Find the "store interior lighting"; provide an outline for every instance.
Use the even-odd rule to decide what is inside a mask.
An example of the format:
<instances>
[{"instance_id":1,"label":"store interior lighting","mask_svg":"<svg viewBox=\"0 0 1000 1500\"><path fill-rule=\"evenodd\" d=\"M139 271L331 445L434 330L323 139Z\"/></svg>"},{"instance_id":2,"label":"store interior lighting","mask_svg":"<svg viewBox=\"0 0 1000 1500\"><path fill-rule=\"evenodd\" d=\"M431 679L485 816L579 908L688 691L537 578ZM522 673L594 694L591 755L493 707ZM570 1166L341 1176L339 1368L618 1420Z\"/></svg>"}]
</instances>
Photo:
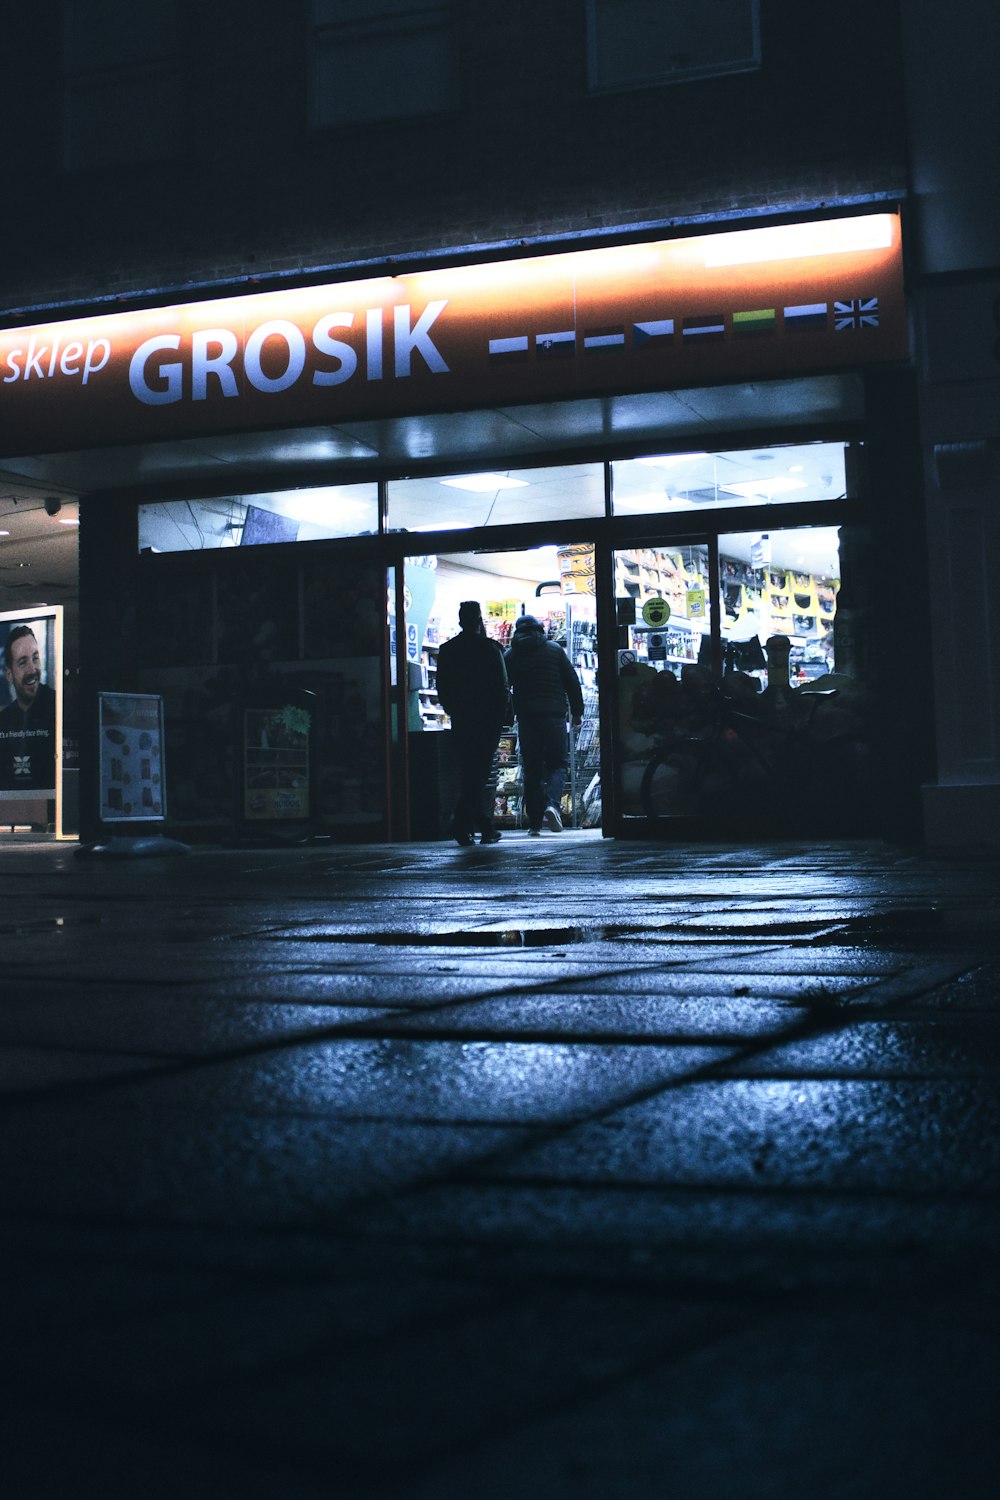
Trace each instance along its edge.
<instances>
[{"instance_id":1,"label":"store interior lighting","mask_svg":"<svg viewBox=\"0 0 1000 1500\"><path fill-rule=\"evenodd\" d=\"M637 462L645 466L669 469L677 465L697 460L702 460L708 457L707 451L700 451L687 453L649 456L639 458Z\"/></svg>"},{"instance_id":2,"label":"store interior lighting","mask_svg":"<svg viewBox=\"0 0 1000 1500\"><path fill-rule=\"evenodd\" d=\"M481 493L527 486L527 482L509 475L496 473L478 473L440 480L443 485L473 492Z\"/></svg>"},{"instance_id":3,"label":"store interior lighting","mask_svg":"<svg viewBox=\"0 0 1000 1500\"><path fill-rule=\"evenodd\" d=\"M808 488L803 481L787 476L776 475L763 480L737 481L721 485L723 491L749 498L771 499L773 495Z\"/></svg>"},{"instance_id":4,"label":"store interior lighting","mask_svg":"<svg viewBox=\"0 0 1000 1500\"><path fill-rule=\"evenodd\" d=\"M291 494L248 497L256 504L269 501L272 508L292 519L307 524L321 525L335 518L344 522L352 515L362 516L366 512L367 502L330 488L318 488L298 491Z\"/></svg>"}]
</instances>

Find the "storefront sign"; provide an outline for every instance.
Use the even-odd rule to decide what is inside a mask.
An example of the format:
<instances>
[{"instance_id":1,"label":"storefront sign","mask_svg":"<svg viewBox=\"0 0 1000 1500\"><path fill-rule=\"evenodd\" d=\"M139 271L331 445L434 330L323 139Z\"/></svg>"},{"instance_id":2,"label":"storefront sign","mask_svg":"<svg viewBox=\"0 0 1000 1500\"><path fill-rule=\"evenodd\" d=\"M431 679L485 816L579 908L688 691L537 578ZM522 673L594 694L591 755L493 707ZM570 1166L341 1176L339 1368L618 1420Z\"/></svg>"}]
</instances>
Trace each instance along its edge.
<instances>
[{"instance_id":1,"label":"storefront sign","mask_svg":"<svg viewBox=\"0 0 1000 1500\"><path fill-rule=\"evenodd\" d=\"M570 253L276 292L50 324L0 333L0 453L12 455L203 434L639 390L847 368L909 356L898 215L882 214Z\"/></svg>"},{"instance_id":2,"label":"storefront sign","mask_svg":"<svg viewBox=\"0 0 1000 1500\"><path fill-rule=\"evenodd\" d=\"M166 790L162 699L156 695L99 693L100 819L103 823L164 821L166 814Z\"/></svg>"}]
</instances>

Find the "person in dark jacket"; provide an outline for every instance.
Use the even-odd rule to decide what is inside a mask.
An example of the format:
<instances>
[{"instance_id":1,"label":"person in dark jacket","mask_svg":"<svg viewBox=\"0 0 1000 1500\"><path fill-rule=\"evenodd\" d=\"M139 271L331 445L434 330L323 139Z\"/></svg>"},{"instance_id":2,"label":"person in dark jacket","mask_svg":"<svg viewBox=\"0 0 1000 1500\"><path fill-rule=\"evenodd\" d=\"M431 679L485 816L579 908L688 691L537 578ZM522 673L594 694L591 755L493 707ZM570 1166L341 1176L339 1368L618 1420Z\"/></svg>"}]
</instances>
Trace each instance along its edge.
<instances>
[{"instance_id":1,"label":"person in dark jacket","mask_svg":"<svg viewBox=\"0 0 1000 1500\"><path fill-rule=\"evenodd\" d=\"M465 601L459 607L460 634L443 643L438 654L436 696L450 718L459 771L459 792L451 825L458 845L473 845L475 831L479 830L481 844L497 843L501 836L495 826L491 796L486 789L502 729L509 720L509 691L503 651L486 633L478 601Z\"/></svg>"},{"instance_id":2,"label":"person in dark jacket","mask_svg":"<svg viewBox=\"0 0 1000 1500\"><path fill-rule=\"evenodd\" d=\"M563 831L559 805L565 785L568 756L566 721L568 710L575 730L580 728L584 707L581 683L564 650L557 643L547 640L544 626L532 615L524 615L518 619L505 658L513 696L524 781L524 808L530 834L539 835L543 824L553 832Z\"/></svg>"}]
</instances>

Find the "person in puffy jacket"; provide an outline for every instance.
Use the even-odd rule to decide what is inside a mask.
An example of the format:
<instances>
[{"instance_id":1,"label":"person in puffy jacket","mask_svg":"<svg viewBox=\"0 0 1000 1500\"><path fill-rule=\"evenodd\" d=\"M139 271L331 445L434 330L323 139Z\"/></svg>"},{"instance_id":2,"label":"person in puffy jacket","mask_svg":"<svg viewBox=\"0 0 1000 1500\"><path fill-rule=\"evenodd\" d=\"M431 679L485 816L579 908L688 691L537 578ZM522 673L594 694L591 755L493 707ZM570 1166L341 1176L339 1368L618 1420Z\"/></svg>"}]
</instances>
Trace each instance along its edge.
<instances>
[{"instance_id":1,"label":"person in puffy jacket","mask_svg":"<svg viewBox=\"0 0 1000 1500\"><path fill-rule=\"evenodd\" d=\"M487 636L478 601L464 601L459 608L460 633L440 645L436 683L438 700L451 719L452 736L457 753L460 792L453 813L452 830L457 843L462 846L473 845L477 829L483 844L497 843L501 836L494 823L492 799L487 786L502 727L509 721L509 692L502 648Z\"/></svg>"},{"instance_id":2,"label":"person in puffy jacket","mask_svg":"<svg viewBox=\"0 0 1000 1500\"><path fill-rule=\"evenodd\" d=\"M580 727L584 707L581 683L564 650L556 642L547 640L544 626L532 615L524 615L518 619L505 658L512 692L524 782L524 808L530 834L539 835L543 825L555 833L563 829L559 806L565 785L568 759L567 716L571 716L575 730Z\"/></svg>"}]
</instances>

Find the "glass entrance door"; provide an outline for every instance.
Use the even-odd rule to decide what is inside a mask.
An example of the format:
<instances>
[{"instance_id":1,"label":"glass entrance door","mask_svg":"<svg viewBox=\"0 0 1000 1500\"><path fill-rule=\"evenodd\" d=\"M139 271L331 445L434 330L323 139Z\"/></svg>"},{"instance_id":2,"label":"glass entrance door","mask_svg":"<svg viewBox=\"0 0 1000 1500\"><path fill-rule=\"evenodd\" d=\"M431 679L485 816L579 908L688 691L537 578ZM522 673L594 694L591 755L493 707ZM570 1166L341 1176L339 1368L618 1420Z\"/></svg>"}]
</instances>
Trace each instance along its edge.
<instances>
[{"instance_id":1,"label":"glass entrance door","mask_svg":"<svg viewBox=\"0 0 1000 1500\"><path fill-rule=\"evenodd\" d=\"M455 758L449 717L437 695L438 658L442 644L459 633L459 607L471 599L479 603L486 634L505 652L520 616L533 615L549 639L565 651L581 684L585 711L579 729L567 728L565 776L559 809L564 829L600 828L602 818L594 546L589 542L568 542L519 549L460 551L405 558L401 596L405 615L396 653L403 662L398 697L408 772L409 834L415 838L446 837L457 792ZM527 833L523 773L516 720L512 719L500 737L488 788L495 826L505 834Z\"/></svg>"},{"instance_id":2,"label":"glass entrance door","mask_svg":"<svg viewBox=\"0 0 1000 1500\"><path fill-rule=\"evenodd\" d=\"M641 789L647 767L668 736L683 701L698 680L710 681L713 652L713 623L717 590L712 585L712 542L706 537L675 543L643 543L621 548L614 553L614 588L618 639L616 725L616 754L618 810L623 821L645 819Z\"/></svg>"}]
</instances>

